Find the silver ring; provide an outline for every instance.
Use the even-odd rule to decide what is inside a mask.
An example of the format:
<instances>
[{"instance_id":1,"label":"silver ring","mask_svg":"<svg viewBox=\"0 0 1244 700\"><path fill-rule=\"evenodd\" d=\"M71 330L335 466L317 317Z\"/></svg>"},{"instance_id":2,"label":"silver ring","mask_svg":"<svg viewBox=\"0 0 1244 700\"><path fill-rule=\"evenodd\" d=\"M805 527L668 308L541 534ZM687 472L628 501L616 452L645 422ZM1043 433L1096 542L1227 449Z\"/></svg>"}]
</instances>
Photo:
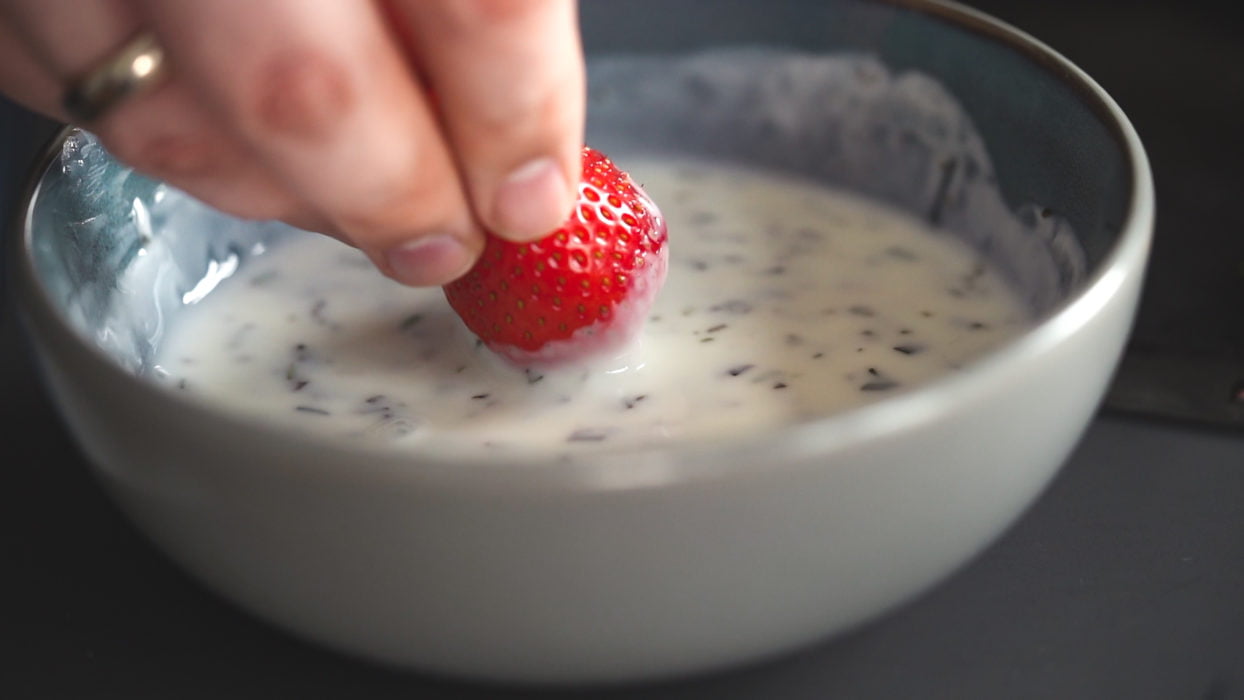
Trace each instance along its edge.
<instances>
[{"instance_id":1,"label":"silver ring","mask_svg":"<svg viewBox=\"0 0 1244 700\"><path fill-rule=\"evenodd\" d=\"M64 109L75 122L88 123L96 121L127 99L155 87L165 74L165 52L152 35L141 33L131 39L113 54L102 61L71 83L64 95L62 102Z\"/></svg>"}]
</instances>

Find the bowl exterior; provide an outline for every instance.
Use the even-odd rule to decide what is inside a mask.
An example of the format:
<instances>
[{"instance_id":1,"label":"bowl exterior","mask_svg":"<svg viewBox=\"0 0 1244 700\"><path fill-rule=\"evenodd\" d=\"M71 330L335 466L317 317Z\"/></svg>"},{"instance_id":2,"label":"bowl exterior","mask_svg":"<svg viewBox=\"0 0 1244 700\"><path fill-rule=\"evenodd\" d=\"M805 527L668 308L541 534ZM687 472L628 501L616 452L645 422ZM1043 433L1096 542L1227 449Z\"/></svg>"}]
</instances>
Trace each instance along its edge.
<instances>
[{"instance_id":1,"label":"bowl exterior","mask_svg":"<svg viewBox=\"0 0 1244 700\"><path fill-rule=\"evenodd\" d=\"M719 475L675 483L592 489L556 484L508 490L423 478L417 462L386 475L312 445L288 442L136 393L134 383L73 342L54 319L30 312L28 322L55 397L111 494L159 547L228 599L302 636L373 660L440 672L522 681L569 682L636 679L698 671L754 659L840 632L901 603L944 577L980 550L1032 502L1068 454L1101 398L1135 310L1144 251L1137 247L1084 302L1075 327L1053 329L1059 336L1019 358L1001 357L979 369L978 390L905 426L826 449L774 444L756 464L724 465Z\"/></svg>"}]
</instances>

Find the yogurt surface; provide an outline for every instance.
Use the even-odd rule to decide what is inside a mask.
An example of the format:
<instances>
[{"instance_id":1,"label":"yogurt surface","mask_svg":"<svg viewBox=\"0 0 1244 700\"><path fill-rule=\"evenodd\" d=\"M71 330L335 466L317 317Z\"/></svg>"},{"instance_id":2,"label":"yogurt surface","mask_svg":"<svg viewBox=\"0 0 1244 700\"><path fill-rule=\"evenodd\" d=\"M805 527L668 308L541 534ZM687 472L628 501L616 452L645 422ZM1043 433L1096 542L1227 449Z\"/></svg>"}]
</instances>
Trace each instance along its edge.
<instances>
[{"instance_id":1,"label":"yogurt surface","mask_svg":"<svg viewBox=\"0 0 1244 700\"><path fill-rule=\"evenodd\" d=\"M375 272L361 253L318 235L291 237L243 264L236 273L174 320L159 351L157 375L171 385L247 415L345 439L387 442L401 448L550 448L579 450L758 432L860 406L953 371L1030 326L1031 314L1004 280L966 246L901 212L816 184L767 173L693 160L617 159L660 205L670 232L669 276L638 340L622 354L589 365L542 371L512 369L478 344L449 308L440 289L406 289Z\"/></svg>"}]
</instances>

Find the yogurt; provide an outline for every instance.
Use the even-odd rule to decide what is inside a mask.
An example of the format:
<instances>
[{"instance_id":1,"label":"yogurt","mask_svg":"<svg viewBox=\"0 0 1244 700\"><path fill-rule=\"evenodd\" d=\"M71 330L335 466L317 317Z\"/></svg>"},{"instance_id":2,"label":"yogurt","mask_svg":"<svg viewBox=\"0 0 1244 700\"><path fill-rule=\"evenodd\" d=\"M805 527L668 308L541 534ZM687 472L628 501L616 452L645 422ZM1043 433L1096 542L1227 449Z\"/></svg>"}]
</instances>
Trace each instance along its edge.
<instances>
[{"instance_id":1,"label":"yogurt","mask_svg":"<svg viewBox=\"0 0 1244 700\"><path fill-rule=\"evenodd\" d=\"M540 371L511 368L482 347L453 314L439 289L409 289L383 278L358 251L319 236L292 236L249 260L211 293L176 316L159 351L157 375L174 387L256 419L284 422L311 432L414 449L599 449L758 432L839 412L890 396L954 371L1030 326L1033 316L999 274L964 244L903 213L857 196L781 175L707 162L651 158L618 160L663 209L671 236L668 280L636 341L621 354L587 365Z\"/></svg>"}]
</instances>

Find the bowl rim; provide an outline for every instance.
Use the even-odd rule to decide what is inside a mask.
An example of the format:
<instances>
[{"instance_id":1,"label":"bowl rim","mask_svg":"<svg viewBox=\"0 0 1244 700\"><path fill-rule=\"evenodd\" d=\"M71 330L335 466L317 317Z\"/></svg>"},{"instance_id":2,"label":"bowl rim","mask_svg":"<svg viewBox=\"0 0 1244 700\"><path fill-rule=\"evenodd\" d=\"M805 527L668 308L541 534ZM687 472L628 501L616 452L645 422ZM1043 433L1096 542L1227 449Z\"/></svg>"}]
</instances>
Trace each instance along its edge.
<instances>
[{"instance_id":1,"label":"bowl rim","mask_svg":"<svg viewBox=\"0 0 1244 700\"><path fill-rule=\"evenodd\" d=\"M249 433L282 443L307 446L323 456L326 463L355 462L350 472L403 480L418 479L477 488L498 487L540 490L609 491L660 487L690 481L725 477L752 464L739 454L771 455L780 449L805 454L828 454L933 422L948 405L966 405L989 392L1005 376L1074 335L1107 306L1129 276L1143 274L1154 222L1154 188L1148 158L1137 132L1116 102L1082 69L1031 35L983 12L946 0L875 0L928 15L1002 44L1039 65L1076 94L1102 121L1123 150L1132 180L1127 209L1115 241L1080 290L1061 302L1036 325L967 364L961 372L947 374L880 401L773 430L718 439L683 439L664 444L622 446L577 454L571 459L549 459L548 450L455 453L433 449L421 453L374 443L348 443L271 420L243 416L129 372L68 324L34 271L31 216L46 173L75 127L64 126L51 140L27 176L15 208L15 224L9 232L9 276L30 333L36 319L52 333L94 371L110 374L140 393L136 399L197 420L212 421L239 435Z\"/></svg>"}]
</instances>

